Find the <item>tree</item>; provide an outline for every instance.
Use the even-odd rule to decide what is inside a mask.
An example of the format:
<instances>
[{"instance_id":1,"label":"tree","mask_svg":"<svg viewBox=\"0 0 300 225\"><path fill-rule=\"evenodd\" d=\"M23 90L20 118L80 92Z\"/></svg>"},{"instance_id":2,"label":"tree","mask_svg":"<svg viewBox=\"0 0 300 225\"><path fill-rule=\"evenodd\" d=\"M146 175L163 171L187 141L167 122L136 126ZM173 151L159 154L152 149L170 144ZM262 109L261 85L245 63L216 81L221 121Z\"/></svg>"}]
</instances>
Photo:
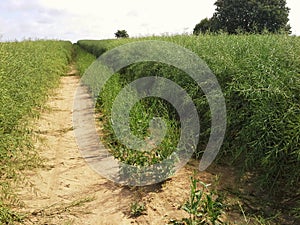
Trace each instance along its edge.
<instances>
[{"instance_id":1,"label":"tree","mask_svg":"<svg viewBox=\"0 0 300 225\"><path fill-rule=\"evenodd\" d=\"M210 26L210 30L215 31L223 30L231 34L235 34L239 32L261 33L266 30L272 33L274 33L284 30L282 31L290 32L291 27L289 26L288 21L289 9L286 5L286 0L217 0L215 3L216 11L211 19L208 19L211 21Z\"/></svg>"},{"instance_id":2,"label":"tree","mask_svg":"<svg viewBox=\"0 0 300 225\"><path fill-rule=\"evenodd\" d=\"M193 32L194 35L199 35L201 33L207 33L207 32L212 30L212 26L211 21L212 23L211 19L206 18L202 20L201 19L200 23L197 24L194 29Z\"/></svg>"},{"instance_id":3,"label":"tree","mask_svg":"<svg viewBox=\"0 0 300 225\"><path fill-rule=\"evenodd\" d=\"M115 33L115 37L120 38L129 38L129 36L126 30L119 30Z\"/></svg>"}]
</instances>

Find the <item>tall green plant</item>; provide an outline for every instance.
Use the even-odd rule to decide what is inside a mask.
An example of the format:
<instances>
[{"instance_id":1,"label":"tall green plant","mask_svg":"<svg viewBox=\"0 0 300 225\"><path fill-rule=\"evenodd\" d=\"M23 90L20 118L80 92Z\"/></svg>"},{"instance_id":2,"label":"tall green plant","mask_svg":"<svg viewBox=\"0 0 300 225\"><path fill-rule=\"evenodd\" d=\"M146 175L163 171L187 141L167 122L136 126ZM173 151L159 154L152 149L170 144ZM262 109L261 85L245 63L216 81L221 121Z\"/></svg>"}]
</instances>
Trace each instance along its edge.
<instances>
[{"instance_id":1,"label":"tall green plant","mask_svg":"<svg viewBox=\"0 0 300 225\"><path fill-rule=\"evenodd\" d=\"M36 166L32 161L37 162L37 157L33 149L33 133L29 126L30 121L37 116L39 111L47 97L49 90L58 85L59 77L65 74L67 67L71 60L72 45L71 42L59 41L26 41L20 42L0 43L0 136L0 223L11 224L15 221L21 221L20 217L15 213L10 210L11 204L14 204L14 196L10 187L11 182L18 180L20 171L25 168Z\"/></svg>"},{"instance_id":2,"label":"tall green plant","mask_svg":"<svg viewBox=\"0 0 300 225\"><path fill-rule=\"evenodd\" d=\"M177 36L154 37L96 41L80 41L78 45L91 48L93 52L99 49L105 51L130 42L148 40L160 40L172 42L187 48L199 55L208 65L217 77L226 99L227 109L227 127L226 138L220 151L218 160L238 166L244 171L250 171L257 179L260 188L271 190L270 194L276 194L281 197L290 195L287 193L298 193L300 178L300 133L299 124L300 80L299 76L300 66L300 41L299 37L266 34L262 35L221 35ZM202 132L200 138L201 142L195 154L200 158L210 134L210 112L204 95L181 72L165 65L141 63L130 67L126 71L122 71L125 75L123 79L135 79L144 73L146 75L157 75L169 78L186 88L188 93L192 96L201 118L201 128ZM171 109L170 113L172 118L177 117Z\"/></svg>"},{"instance_id":3,"label":"tall green plant","mask_svg":"<svg viewBox=\"0 0 300 225\"><path fill-rule=\"evenodd\" d=\"M199 180L194 176L191 177L190 193L190 197L181 208L189 214L189 218L184 218L179 221L174 221L171 223L176 224L199 225L206 225L210 224L215 225L224 224L221 218L223 213L224 206L222 198L214 193L214 192L209 190L209 185Z\"/></svg>"}]
</instances>

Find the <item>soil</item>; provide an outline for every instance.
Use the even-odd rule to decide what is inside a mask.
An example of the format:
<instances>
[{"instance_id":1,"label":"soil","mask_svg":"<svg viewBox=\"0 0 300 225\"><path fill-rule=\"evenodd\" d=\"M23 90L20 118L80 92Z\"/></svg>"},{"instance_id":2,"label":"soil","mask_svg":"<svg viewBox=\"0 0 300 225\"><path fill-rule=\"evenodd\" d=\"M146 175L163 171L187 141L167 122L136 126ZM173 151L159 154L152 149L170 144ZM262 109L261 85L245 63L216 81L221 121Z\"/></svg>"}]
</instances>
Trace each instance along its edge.
<instances>
[{"instance_id":1,"label":"soil","mask_svg":"<svg viewBox=\"0 0 300 225\"><path fill-rule=\"evenodd\" d=\"M138 188L123 186L114 183L102 177L90 168L81 155L75 140L72 122L72 113L75 90L79 84L80 79L73 70L66 76L61 77L61 85L50 98L47 103L48 110L43 111L35 126L35 132L38 136L35 146L44 162L42 167L25 172L25 181L18 191L19 197L23 204L22 211L27 214L25 224L76 224L80 225L87 224L115 225L126 224L149 224L153 225L166 224L172 219L181 219L189 215L179 207L189 198L190 177L198 165L197 161L192 161L183 168L174 176L162 184ZM145 203L146 209L142 215L137 217L131 217L131 203ZM199 173L198 177L204 182L211 183L215 178L215 173L212 171ZM226 182L234 183L233 174L227 174Z\"/></svg>"}]
</instances>

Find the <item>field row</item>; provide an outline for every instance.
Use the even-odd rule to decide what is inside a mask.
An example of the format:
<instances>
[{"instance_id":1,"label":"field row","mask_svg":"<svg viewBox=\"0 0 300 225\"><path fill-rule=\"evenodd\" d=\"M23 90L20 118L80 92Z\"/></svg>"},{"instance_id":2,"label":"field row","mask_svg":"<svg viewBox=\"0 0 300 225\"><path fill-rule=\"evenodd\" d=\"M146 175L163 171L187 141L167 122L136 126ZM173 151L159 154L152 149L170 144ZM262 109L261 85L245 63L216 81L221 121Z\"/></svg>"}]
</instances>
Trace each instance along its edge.
<instances>
[{"instance_id":1,"label":"field row","mask_svg":"<svg viewBox=\"0 0 300 225\"><path fill-rule=\"evenodd\" d=\"M71 60L72 52L72 46L71 42L57 41L26 41L22 42L0 43L0 106L0 182L1 194L0 199L1 213L1 218L0 223L9 221L10 214L5 212L4 208L9 190L9 181L18 178L17 173L21 170L27 167L34 166L36 156L32 150L33 136L29 125L33 118L38 116L38 113L46 99L50 89L58 85L60 76L66 72L67 66Z\"/></svg>"},{"instance_id":2,"label":"field row","mask_svg":"<svg viewBox=\"0 0 300 225\"><path fill-rule=\"evenodd\" d=\"M300 131L299 127L300 115L300 38L283 35L201 35L194 36L153 37L133 39L103 40L99 41L91 40L82 40L78 42L79 46L97 56L118 46L137 41L150 40L156 40L172 42L191 50L204 60L216 76L221 86L226 100L227 114L227 128L225 140L218 157L218 161L235 165L246 171L254 173L259 187L267 188L273 193L278 193L278 196L286 196L282 193L299 192L300 172ZM185 73L167 65L151 62L149 63L138 63L121 70L104 90L105 94L101 96L103 109L105 110L106 102L112 102L118 91L127 84L138 78L146 76L161 76L171 79L184 88L192 98L201 116L201 132L200 143L195 155L200 158L205 147L210 133L210 113L205 96L186 75ZM166 105L170 112L172 118L176 118L176 113L172 108ZM149 102L143 102L146 111L151 112L149 108ZM142 134L147 136L146 128L142 128ZM117 139L110 137L112 144ZM148 123L143 121L141 127ZM107 89L111 90L110 96ZM158 105L153 105L156 110ZM171 142L176 143L176 138Z\"/></svg>"}]
</instances>

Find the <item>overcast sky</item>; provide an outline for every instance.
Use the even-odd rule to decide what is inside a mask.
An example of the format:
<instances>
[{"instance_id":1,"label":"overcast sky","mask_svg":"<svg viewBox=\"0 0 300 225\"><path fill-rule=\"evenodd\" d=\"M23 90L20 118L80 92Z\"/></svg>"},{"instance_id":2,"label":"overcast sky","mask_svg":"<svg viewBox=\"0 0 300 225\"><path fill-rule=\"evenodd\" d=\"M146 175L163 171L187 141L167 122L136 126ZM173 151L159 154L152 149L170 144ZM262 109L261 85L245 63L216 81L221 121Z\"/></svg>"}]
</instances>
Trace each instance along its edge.
<instances>
[{"instance_id":1,"label":"overcast sky","mask_svg":"<svg viewBox=\"0 0 300 225\"><path fill-rule=\"evenodd\" d=\"M172 34L177 33L191 33L195 25L202 19L206 17L211 17L215 9L214 4L215 0L0 0L0 37L2 41L11 40L20 40L30 38L40 38L70 40L74 42L81 39L101 39L114 38L114 33L119 29L125 29L130 36L144 36L154 34L158 35L164 33ZM300 35L300 4L299 0L287 0L288 7L291 7L290 16L290 23L292 27L293 34Z\"/></svg>"}]
</instances>

